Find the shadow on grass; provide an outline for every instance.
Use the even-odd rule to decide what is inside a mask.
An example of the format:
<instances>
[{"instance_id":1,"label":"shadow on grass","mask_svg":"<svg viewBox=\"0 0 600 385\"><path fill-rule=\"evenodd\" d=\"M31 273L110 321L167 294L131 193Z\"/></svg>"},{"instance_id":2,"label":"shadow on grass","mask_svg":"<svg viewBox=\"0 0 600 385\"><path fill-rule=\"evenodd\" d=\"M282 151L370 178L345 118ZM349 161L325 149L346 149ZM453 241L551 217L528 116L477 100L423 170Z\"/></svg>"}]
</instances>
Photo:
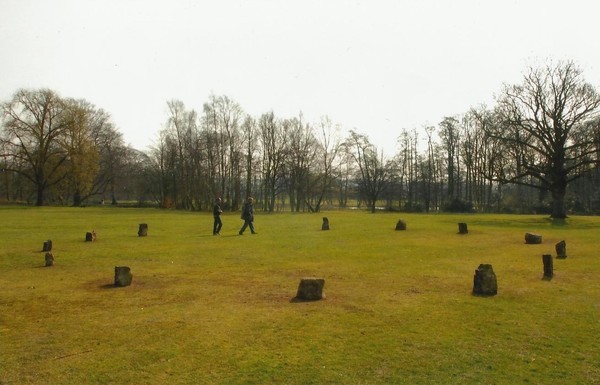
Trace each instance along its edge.
<instances>
[{"instance_id":1,"label":"shadow on grass","mask_svg":"<svg viewBox=\"0 0 600 385\"><path fill-rule=\"evenodd\" d=\"M555 227L563 227L568 226L568 222L566 218L565 219L561 218L553 219L554 218L549 218L548 220L554 228Z\"/></svg>"},{"instance_id":2,"label":"shadow on grass","mask_svg":"<svg viewBox=\"0 0 600 385\"><path fill-rule=\"evenodd\" d=\"M296 297L295 297L290 300L290 303L305 303L318 302L326 299L325 298L324 296L322 299L317 299L311 300L307 299L303 299Z\"/></svg>"}]
</instances>

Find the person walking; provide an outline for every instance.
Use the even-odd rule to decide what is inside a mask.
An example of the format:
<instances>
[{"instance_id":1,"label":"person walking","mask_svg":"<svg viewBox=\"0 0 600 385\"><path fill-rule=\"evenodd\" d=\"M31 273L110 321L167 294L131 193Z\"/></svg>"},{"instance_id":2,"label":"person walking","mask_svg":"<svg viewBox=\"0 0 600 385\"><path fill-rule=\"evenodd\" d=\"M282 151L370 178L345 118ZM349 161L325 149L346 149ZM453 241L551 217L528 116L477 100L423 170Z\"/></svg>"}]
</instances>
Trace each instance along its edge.
<instances>
[{"instance_id":1,"label":"person walking","mask_svg":"<svg viewBox=\"0 0 600 385\"><path fill-rule=\"evenodd\" d=\"M243 225L239 232L239 235L243 235L244 231L249 226L252 234L257 234L254 227L253 223L254 219L253 202L253 198L249 197L243 207L241 217L244 221Z\"/></svg>"},{"instance_id":2,"label":"person walking","mask_svg":"<svg viewBox=\"0 0 600 385\"><path fill-rule=\"evenodd\" d=\"M222 222L220 216L223 211L221 207L221 203L222 201L220 197L216 198L215 203L213 209L213 215L214 219L213 228L213 235L220 235L220 233L222 226Z\"/></svg>"}]
</instances>

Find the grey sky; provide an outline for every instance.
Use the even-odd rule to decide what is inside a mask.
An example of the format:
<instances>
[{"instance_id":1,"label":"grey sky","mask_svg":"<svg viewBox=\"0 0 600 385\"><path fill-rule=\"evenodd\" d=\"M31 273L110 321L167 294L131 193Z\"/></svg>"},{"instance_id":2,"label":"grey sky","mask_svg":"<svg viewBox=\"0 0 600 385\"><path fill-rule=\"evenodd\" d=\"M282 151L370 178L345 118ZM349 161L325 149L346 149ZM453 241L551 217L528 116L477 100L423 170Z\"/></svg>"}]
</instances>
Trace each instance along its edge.
<instances>
[{"instance_id":1,"label":"grey sky","mask_svg":"<svg viewBox=\"0 0 600 385\"><path fill-rule=\"evenodd\" d=\"M585 78L596 87L600 85L600 45L598 38L596 1L471 1L467 0L449 1L314 1L250 0L244 1L10 0L0 0L0 101L7 101L18 88L51 88L64 97L82 98L109 112L128 143L143 150L156 139L167 118L166 100L177 99L199 112L211 93L229 96L254 117L271 110L284 119L303 113L307 122L315 122L324 114L345 130L354 129L369 136L376 145L392 153L400 130L435 125L445 116L460 114L482 103L491 105L502 84L519 82L526 67L552 60L572 60L583 69Z\"/></svg>"}]
</instances>

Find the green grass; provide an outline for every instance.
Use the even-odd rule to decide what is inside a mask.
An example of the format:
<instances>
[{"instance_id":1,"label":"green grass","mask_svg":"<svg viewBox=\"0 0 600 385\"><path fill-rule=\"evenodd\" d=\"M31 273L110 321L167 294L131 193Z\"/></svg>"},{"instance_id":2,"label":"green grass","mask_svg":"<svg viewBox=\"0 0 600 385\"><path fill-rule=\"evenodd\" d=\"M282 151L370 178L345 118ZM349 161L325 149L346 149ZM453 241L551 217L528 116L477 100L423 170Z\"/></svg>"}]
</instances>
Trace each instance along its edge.
<instances>
[{"instance_id":1,"label":"green grass","mask_svg":"<svg viewBox=\"0 0 600 385\"><path fill-rule=\"evenodd\" d=\"M236 235L241 223L238 213L224 215L222 236L211 236L212 216L204 214L145 209L0 207L0 384L486 384L600 384L600 259L598 255L600 217L572 217L564 224L555 224L541 216L376 214L361 212L328 212L320 214L256 214L257 235ZM492 263L498 279L498 295L491 298L471 296L474 271L480 263ZM325 278L325 301L292 303L301 277L314 276ZM554 254L554 244L563 239L567 242L568 259L554 261L554 279L543 280L542 254ZM113 288L113 272L116 265L130 265L134 278L131 287ZM45 268L42 243L51 238L56 266ZM524 245L524 233L529 231L543 234L543 245ZM138 223L149 223L149 237L137 237ZM402 217L408 222L408 231L394 231L396 221ZM468 222L469 235L458 235L457 222ZM86 231L96 230L97 242L84 242ZM321 231L321 216L329 217L331 231Z\"/></svg>"}]
</instances>

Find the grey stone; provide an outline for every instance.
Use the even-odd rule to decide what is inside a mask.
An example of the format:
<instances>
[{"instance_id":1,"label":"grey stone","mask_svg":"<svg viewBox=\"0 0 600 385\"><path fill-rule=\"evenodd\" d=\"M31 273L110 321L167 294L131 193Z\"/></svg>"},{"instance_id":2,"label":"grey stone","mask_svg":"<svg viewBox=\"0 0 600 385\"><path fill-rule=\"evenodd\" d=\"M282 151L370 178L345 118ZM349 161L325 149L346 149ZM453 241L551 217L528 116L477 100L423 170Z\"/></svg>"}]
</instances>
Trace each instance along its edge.
<instances>
[{"instance_id":1,"label":"grey stone","mask_svg":"<svg viewBox=\"0 0 600 385\"><path fill-rule=\"evenodd\" d=\"M542 236L538 234L528 232L528 233L525 234L525 240L526 244L541 244L542 242Z\"/></svg>"},{"instance_id":2,"label":"grey stone","mask_svg":"<svg viewBox=\"0 0 600 385\"><path fill-rule=\"evenodd\" d=\"M322 278L307 277L309 278L302 278L299 285L297 292L296 299L304 301L314 301L323 299L325 296L323 292L325 282L326 281Z\"/></svg>"},{"instance_id":3,"label":"grey stone","mask_svg":"<svg viewBox=\"0 0 600 385\"><path fill-rule=\"evenodd\" d=\"M43 243L43 247L42 252L50 252L52 249L52 241L50 240L48 240Z\"/></svg>"},{"instance_id":4,"label":"grey stone","mask_svg":"<svg viewBox=\"0 0 600 385\"><path fill-rule=\"evenodd\" d=\"M129 267L125 266L115 266L114 286L118 287L129 286L132 282L132 275Z\"/></svg>"},{"instance_id":5,"label":"grey stone","mask_svg":"<svg viewBox=\"0 0 600 385\"><path fill-rule=\"evenodd\" d=\"M143 236L147 236L148 234L148 224L142 223L144 224L139 224L138 236L142 237Z\"/></svg>"},{"instance_id":6,"label":"grey stone","mask_svg":"<svg viewBox=\"0 0 600 385\"><path fill-rule=\"evenodd\" d=\"M53 266L54 262L54 257L52 253L51 252L47 252L45 255L45 265L46 267L50 267Z\"/></svg>"},{"instance_id":7,"label":"grey stone","mask_svg":"<svg viewBox=\"0 0 600 385\"><path fill-rule=\"evenodd\" d=\"M547 280L548 280L552 279L553 275L553 259L552 255L548 254L544 254L543 256L542 254L543 268L544 273L543 278Z\"/></svg>"},{"instance_id":8,"label":"grey stone","mask_svg":"<svg viewBox=\"0 0 600 385\"><path fill-rule=\"evenodd\" d=\"M473 289L473 295L489 296L497 295L497 279L491 264L480 264L477 270L475 270Z\"/></svg>"},{"instance_id":9,"label":"grey stone","mask_svg":"<svg viewBox=\"0 0 600 385\"><path fill-rule=\"evenodd\" d=\"M399 219L396 225L395 230L405 230L407 229L407 225L405 221L403 219Z\"/></svg>"},{"instance_id":10,"label":"grey stone","mask_svg":"<svg viewBox=\"0 0 600 385\"><path fill-rule=\"evenodd\" d=\"M558 260L559 259L563 259L567 258L566 249L566 242L563 240L562 240L555 245L555 248Z\"/></svg>"}]
</instances>

